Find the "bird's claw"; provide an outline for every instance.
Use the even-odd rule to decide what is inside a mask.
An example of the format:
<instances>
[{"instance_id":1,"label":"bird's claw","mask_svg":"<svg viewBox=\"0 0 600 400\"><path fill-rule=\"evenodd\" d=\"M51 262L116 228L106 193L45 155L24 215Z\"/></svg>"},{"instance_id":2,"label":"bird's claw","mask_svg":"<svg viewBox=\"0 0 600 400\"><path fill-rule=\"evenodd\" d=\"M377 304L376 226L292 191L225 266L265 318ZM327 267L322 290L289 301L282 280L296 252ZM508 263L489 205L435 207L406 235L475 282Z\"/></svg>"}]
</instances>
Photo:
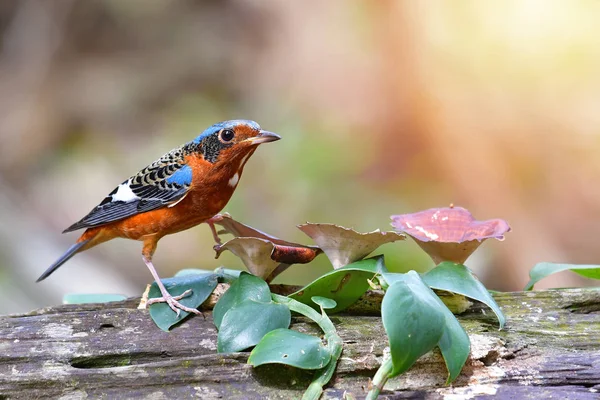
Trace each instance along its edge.
<instances>
[{"instance_id":1,"label":"bird's claw","mask_svg":"<svg viewBox=\"0 0 600 400\"><path fill-rule=\"evenodd\" d=\"M171 295L155 298L148 299L147 304L148 306L155 303L167 303L172 310L179 316L181 310L199 315L203 315L199 310L185 306L177 301L191 294L193 290L189 289L180 294L176 296Z\"/></svg>"}]
</instances>

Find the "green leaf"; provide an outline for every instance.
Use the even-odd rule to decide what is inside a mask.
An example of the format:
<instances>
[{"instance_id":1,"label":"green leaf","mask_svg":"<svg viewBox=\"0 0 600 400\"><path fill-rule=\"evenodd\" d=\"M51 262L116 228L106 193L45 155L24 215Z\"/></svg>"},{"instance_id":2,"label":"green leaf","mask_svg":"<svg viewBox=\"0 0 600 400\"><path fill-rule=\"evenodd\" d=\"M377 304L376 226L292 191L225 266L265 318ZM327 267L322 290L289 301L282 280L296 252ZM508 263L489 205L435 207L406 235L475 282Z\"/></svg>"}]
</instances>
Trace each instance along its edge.
<instances>
[{"instance_id":1,"label":"green leaf","mask_svg":"<svg viewBox=\"0 0 600 400\"><path fill-rule=\"evenodd\" d=\"M383 324L389 339L391 355L393 366L391 377L401 374L410 368L417 359L437 346L442 338L445 326L445 317L433 292L423 282L416 272L410 271L400 279L394 281L387 290L382 302L382 316Z\"/></svg>"},{"instance_id":2,"label":"green leaf","mask_svg":"<svg viewBox=\"0 0 600 400\"><path fill-rule=\"evenodd\" d=\"M236 305L227 311L222 319L218 334L217 349L218 353L241 351L255 345L260 342L264 335L273 330L280 328L287 328L291 321L291 312L287 306L271 302L269 303L259 302L248 299Z\"/></svg>"},{"instance_id":3,"label":"green leaf","mask_svg":"<svg viewBox=\"0 0 600 400\"><path fill-rule=\"evenodd\" d=\"M248 363L254 366L272 363L277 363L310 370L323 368L328 364L331 358L330 352L322 343L320 338L295 331L281 328L272 331L266 334L253 350L250 355Z\"/></svg>"},{"instance_id":4,"label":"green leaf","mask_svg":"<svg viewBox=\"0 0 600 400\"><path fill-rule=\"evenodd\" d=\"M389 287L390 286L397 282L405 282L406 278L406 273L395 273L384 272L381 276L381 280L385 281Z\"/></svg>"},{"instance_id":5,"label":"green leaf","mask_svg":"<svg viewBox=\"0 0 600 400\"><path fill-rule=\"evenodd\" d=\"M445 328L438 345L446 364L449 373L448 378L446 383L449 384L457 378L461 371L470 353L470 341L468 336L452 312L445 307L444 303L440 300L439 302L445 317Z\"/></svg>"},{"instance_id":6,"label":"green leaf","mask_svg":"<svg viewBox=\"0 0 600 400\"><path fill-rule=\"evenodd\" d=\"M529 274L530 276L530 280L524 289L525 291L532 290L535 283L548 276L555 273L567 270L572 271L584 277L595 279L600 279L600 265L588 265L566 264L543 262L535 265L531 270Z\"/></svg>"},{"instance_id":7,"label":"green leaf","mask_svg":"<svg viewBox=\"0 0 600 400\"><path fill-rule=\"evenodd\" d=\"M214 272L218 274L220 278L220 282L224 282L231 283L238 279L239 279L240 274L245 271L229 269L227 269L223 267L219 267L214 270Z\"/></svg>"},{"instance_id":8,"label":"green leaf","mask_svg":"<svg viewBox=\"0 0 600 400\"><path fill-rule=\"evenodd\" d=\"M443 313L445 321L443 333L438 344L445 361L449 374L447 383L453 381L460 373L467 359L470 352L470 342L469 337L453 314L436 294L435 299L439 310ZM391 285L397 282L406 282L406 274L392 273L383 274L383 278Z\"/></svg>"},{"instance_id":9,"label":"green leaf","mask_svg":"<svg viewBox=\"0 0 600 400\"><path fill-rule=\"evenodd\" d=\"M207 270L199 269L189 268L187 269L183 269L178 271L175 275L175 277L193 275L210 275L215 273L216 272Z\"/></svg>"},{"instance_id":10,"label":"green leaf","mask_svg":"<svg viewBox=\"0 0 600 400\"><path fill-rule=\"evenodd\" d=\"M327 298L319 296L314 296L310 299L322 308L325 309L331 309L336 308L337 304L334 300Z\"/></svg>"},{"instance_id":11,"label":"green leaf","mask_svg":"<svg viewBox=\"0 0 600 400\"><path fill-rule=\"evenodd\" d=\"M117 294L98 294L90 293L92 294L80 293L71 293L63 295L63 304L74 304L97 303L102 303L125 300L127 297L123 295Z\"/></svg>"},{"instance_id":12,"label":"green leaf","mask_svg":"<svg viewBox=\"0 0 600 400\"><path fill-rule=\"evenodd\" d=\"M191 288L192 293L178 301L183 305L192 308L198 308L210 295L218 284L218 276L214 274L196 274L194 275L187 275L164 279L162 281L168 291L173 297L181 294ZM167 331L174 325L180 322L190 314L180 309L179 317L166 303L156 303L149 306L149 311L150 315L153 320L160 329ZM148 296L150 298L163 297L155 281L150 288Z\"/></svg>"},{"instance_id":13,"label":"green leaf","mask_svg":"<svg viewBox=\"0 0 600 400\"><path fill-rule=\"evenodd\" d=\"M367 280L372 278L379 273L387 272L384 262L383 256L377 256L365 260L361 260L325 274L298 291L288 296L302 303L313 306L312 297L317 296L323 297L334 300L338 305L329 312L334 313L342 311L358 300L370 287Z\"/></svg>"},{"instance_id":14,"label":"green leaf","mask_svg":"<svg viewBox=\"0 0 600 400\"><path fill-rule=\"evenodd\" d=\"M230 287L221 297L218 301L213 310L213 318L215 326L219 329L221 325L224 315L233 307L249 299L259 302L268 303L272 300L268 284L263 280L253 275L246 272L241 272L238 279L232 283Z\"/></svg>"},{"instance_id":15,"label":"green leaf","mask_svg":"<svg viewBox=\"0 0 600 400\"><path fill-rule=\"evenodd\" d=\"M440 264L422 276L423 281L430 287L435 289L444 290L462 295L482 302L492 309L499 321L500 330L504 327L506 321L503 313L491 295L484 286L473 274L466 266L447 261Z\"/></svg>"},{"instance_id":16,"label":"green leaf","mask_svg":"<svg viewBox=\"0 0 600 400\"><path fill-rule=\"evenodd\" d=\"M447 307L436 294L439 309L444 313L445 323L444 331L438 345L446 364L449 373L448 378L446 383L448 384L458 377L470 353L470 342L469 337L452 312Z\"/></svg>"}]
</instances>

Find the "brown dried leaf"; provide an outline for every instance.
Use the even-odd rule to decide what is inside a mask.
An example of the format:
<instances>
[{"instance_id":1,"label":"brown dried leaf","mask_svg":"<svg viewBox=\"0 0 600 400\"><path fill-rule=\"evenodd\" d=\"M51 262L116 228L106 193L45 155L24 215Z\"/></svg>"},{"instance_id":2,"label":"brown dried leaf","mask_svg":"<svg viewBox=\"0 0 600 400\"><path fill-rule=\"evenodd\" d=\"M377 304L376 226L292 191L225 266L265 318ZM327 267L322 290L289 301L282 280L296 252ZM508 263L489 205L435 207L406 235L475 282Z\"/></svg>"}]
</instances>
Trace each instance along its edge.
<instances>
[{"instance_id":1,"label":"brown dried leaf","mask_svg":"<svg viewBox=\"0 0 600 400\"><path fill-rule=\"evenodd\" d=\"M346 265L364 258L383 244L384 244L406 239L404 235L393 232L381 232L378 230L367 233L359 233L351 229L332 224L308 223L297 226L298 228L311 238L325 253L333 265L334 269L340 268Z\"/></svg>"},{"instance_id":2,"label":"brown dried leaf","mask_svg":"<svg viewBox=\"0 0 600 400\"><path fill-rule=\"evenodd\" d=\"M303 264L311 262L322 251L317 248L311 248L300 245L292 246L285 246L276 244L266 239L251 237L237 237L221 245L214 245L217 259L224 250L228 250L240 258L244 264L251 273L264 279L268 282L272 281L275 277L284 271L292 264Z\"/></svg>"},{"instance_id":3,"label":"brown dried leaf","mask_svg":"<svg viewBox=\"0 0 600 400\"><path fill-rule=\"evenodd\" d=\"M284 246L275 244L271 257L274 260L281 263L292 264L303 264L311 262L317 255L322 253L322 250L318 248L307 247L299 245L295 246Z\"/></svg>"},{"instance_id":4,"label":"brown dried leaf","mask_svg":"<svg viewBox=\"0 0 600 400\"><path fill-rule=\"evenodd\" d=\"M296 243L286 241L270 235L261 231L244 224L233 219L228 213L214 215L212 219L214 224L222 226L224 229L218 232L220 234L225 233L229 233L236 237L253 237L267 240L275 244L285 246L311 248L317 251L318 247L314 246L307 246Z\"/></svg>"},{"instance_id":5,"label":"brown dried leaf","mask_svg":"<svg viewBox=\"0 0 600 400\"><path fill-rule=\"evenodd\" d=\"M213 246L216 253L216 258L219 258L223 251L228 250L240 258L246 267L252 274L264 279L270 276L273 271L278 267L280 263L271 259L271 255L274 248L274 244L268 240L254 237L237 237L223 244Z\"/></svg>"},{"instance_id":6,"label":"brown dried leaf","mask_svg":"<svg viewBox=\"0 0 600 400\"><path fill-rule=\"evenodd\" d=\"M504 240L504 233L511 231L508 223L501 219L493 219L485 221L477 221L468 210L461 207L448 207L444 208L434 208L415 213L390 216L392 220L392 226L397 230L405 233L412 237L423 250L429 254L436 264L445 261L451 261L461 264L477 249L482 242L489 238L495 238L499 240Z\"/></svg>"}]
</instances>

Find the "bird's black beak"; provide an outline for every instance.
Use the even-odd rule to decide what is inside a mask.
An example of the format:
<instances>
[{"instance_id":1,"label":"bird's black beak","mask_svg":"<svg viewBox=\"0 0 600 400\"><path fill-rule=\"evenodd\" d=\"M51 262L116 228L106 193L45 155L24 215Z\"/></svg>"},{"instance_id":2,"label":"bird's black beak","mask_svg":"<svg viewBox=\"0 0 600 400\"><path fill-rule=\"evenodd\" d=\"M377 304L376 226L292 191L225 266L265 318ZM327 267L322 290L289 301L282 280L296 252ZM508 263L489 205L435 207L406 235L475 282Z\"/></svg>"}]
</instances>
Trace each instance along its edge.
<instances>
[{"instance_id":1,"label":"bird's black beak","mask_svg":"<svg viewBox=\"0 0 600 400\"><path fill-rule=\"evenodd\" d=\"M260 130L258 136L247 139L244 141L250 142L250 144L255 145L276 141L281 139L282 138L278 135L272 132L263 130Z\"/></svg>"}]
</instances>

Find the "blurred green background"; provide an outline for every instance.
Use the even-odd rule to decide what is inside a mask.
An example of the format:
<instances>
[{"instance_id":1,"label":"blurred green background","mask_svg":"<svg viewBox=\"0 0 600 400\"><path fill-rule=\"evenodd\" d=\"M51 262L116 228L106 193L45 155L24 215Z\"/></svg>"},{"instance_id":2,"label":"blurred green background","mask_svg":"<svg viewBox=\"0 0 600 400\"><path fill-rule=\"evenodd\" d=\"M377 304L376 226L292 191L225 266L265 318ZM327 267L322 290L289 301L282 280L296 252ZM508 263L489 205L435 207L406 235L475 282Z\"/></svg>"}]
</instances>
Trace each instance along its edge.
<instances>
[{"instance_id":1,"label":"blurred green background","mask_svg":"<svg viewBox=\"0 0 600 400\"><path fill-rule=\"evenodd\" d=\"M598 263L600 250L595 238L600 212L600 73L600 38L597 25L600 15L600 3L593 1L514 0L499 2L341 1L323 1L57 0L0 1L0 112L0 313L20 312L59 302L66 292L107 292L140 295L152 278L141 260L139 242L115 240L77 256L39 285L33 281L78 238L76 234L60 235L61 231L86 213L123 180L169 150L193 138L213 122L235 118L253 119L284 139L260 148L249 163L235 195L225 210L241 221L287 240L311 243L294 225L305 222L330 222L364 231L389 229L389 215L454 204L468 208L478 219L505 218L513 228L505 242L489 241L467 262L490 289L520 290L527 281L527 271L538 261ZM183 268L244 267L231 253L215 261L209 227L205 225L162 239L153 261L164 278ZM383 246L391 270L428 268L431 263L412 241ZM297 284L308 282L331 267L322 255L313 264L292 267L276 281ZM547 280L540 287L582 284L566 273Z\"/></svg>"}]
</instances>

